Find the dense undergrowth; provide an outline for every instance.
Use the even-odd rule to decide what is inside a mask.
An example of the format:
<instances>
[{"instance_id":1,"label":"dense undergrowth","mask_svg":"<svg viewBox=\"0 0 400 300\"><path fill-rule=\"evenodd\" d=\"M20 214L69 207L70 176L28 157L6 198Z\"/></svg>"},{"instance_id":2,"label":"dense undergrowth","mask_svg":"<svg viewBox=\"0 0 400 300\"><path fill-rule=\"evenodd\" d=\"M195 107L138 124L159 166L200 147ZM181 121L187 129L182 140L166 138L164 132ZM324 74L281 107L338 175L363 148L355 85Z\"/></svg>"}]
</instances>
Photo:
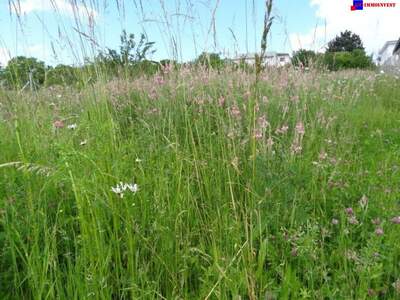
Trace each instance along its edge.
<instances>
[{"instance_id":1,"label":"dense undergrowth","mask_svg":"<svg viewBox=\"0 0 400 300\"><path fill-rule=\"evenodd\" d=\"M227 69L218 71L182 69L178 72L168 70L150 79L118 80L92 85L78 91L62 88L46 88L34 93L0 92L0 299L353 299L395 299L400 297L400 190L400 87L398 79L359 71L327 73L286 70L266 70L256 85L253 75Z\"/></svg>"}]
</instances>

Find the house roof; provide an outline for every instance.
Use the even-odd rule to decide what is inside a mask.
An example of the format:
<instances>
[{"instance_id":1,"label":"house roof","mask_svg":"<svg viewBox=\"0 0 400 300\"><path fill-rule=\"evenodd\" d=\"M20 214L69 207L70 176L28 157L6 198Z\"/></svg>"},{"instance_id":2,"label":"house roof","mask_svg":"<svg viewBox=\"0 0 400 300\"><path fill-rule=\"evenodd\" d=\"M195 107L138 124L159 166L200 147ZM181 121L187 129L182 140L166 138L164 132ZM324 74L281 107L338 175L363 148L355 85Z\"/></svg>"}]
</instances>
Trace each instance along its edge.
<instances>
[{"instance_id":1,"label":"house roof","mask_svg":"<svg viewBox=\"0 0 400 300\"><path fill-rule=\"evenodd\" d=\"M389 46L397 45L395 44L399 42L397 40L393 40L391 41L387 41L379 52L379 55L382 55L386 50Z\"/></svg>"},{"instance_id":2,"label":"house roof","mask_svg":"<svg viewBox=\"0 0 400 300\"><path fill-rule=\"evenodd\" d=\"M278 56L286 56L290 57L291 56L287 53L282 53L271 51L265 53L264 58L268 58ZM249 53L247 54L241 55L234 58L233 58L234 60L245 59L254 59L256 54L257 53Z\"/></svg>"},{"instance_id":3,"label":"house roof","mask_svg":"<svg viewBox=\"0 0 400 300\"><path fill-rule=\"evenodd\" d=\"M399 51L400 51L400 37L399 40L397 42L393 51L393 55L394 54Z\"/></svg>"}]
</instances>

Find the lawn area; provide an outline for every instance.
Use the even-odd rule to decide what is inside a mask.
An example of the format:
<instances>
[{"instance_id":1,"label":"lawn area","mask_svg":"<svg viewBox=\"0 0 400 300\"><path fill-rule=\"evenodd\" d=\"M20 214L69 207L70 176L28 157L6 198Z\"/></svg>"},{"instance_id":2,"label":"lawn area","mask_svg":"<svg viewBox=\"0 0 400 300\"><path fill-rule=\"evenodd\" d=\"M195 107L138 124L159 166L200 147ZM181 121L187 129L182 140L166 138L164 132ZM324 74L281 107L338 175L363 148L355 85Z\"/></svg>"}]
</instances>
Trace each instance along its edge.
<instances>
[{"instance_id":1,"label":"lawn area","mask_svg":"<svg viewBox=\"0 0 400 300\"><path fill-rule=\"evenodd\" d=\"M0 299L400 299L400 79L368 71L321 72L317 70L303 71L288 68L265 70L256 84L254 74L227 68L218 71L184 68L148 78L122 79L90 84L79 90L59 87L43 88L36 92L0 91Z\"/></svg>"}]
</instances>

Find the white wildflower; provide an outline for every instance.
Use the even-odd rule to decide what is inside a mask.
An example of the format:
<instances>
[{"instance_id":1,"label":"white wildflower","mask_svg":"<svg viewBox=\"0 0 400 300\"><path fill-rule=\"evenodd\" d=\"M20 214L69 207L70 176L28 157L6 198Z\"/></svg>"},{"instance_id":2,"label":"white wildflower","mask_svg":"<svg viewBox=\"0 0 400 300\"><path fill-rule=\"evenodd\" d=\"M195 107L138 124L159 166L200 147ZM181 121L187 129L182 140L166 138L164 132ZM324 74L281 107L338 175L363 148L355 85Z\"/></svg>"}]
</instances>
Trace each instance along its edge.
<instances>
[{"instance_id":1,"label":"white wildflower","mask_svg":"<svg viewBox=\"0 0 400 300\"><path fill-rule=\"evenodd\" d=\"M75 130L77 128L77 124L75 123L73 124L71 124L67 126L68 129Z\"/></svg>"},{"instance_id":2,"label":"white wildflower","mask_svg":"<svg viewBox=\"0 0 400 300\"><path fill-rule=\"evenodd\" d=\"M85 139L86 140L82 140L80 143L81 147L82 146L87 144L87 140Z\"/></svg>"},{"instance_id":3,"label":"white wildflower","mask_svg":"<svg viewBox=\"0 0 400 300\"><path fill-rule=\"evenodd\" d=\"M124 189L129 189L132 193L136 193L139 189L137 184L136 183L134 184L126 184L124 185Z\"/></svg>"},{"instance_id":4,"label":"white wildflower","mask_svg":"<svg viewBox=\"0 0 400 300\"><path fill-rule=\"evenodd\" d=\"M111 187L112 192L113 192L118 195L122 198L124 197L124 193L128 190L132 192L132 193L136 193L139 189L138 185L135 183L127 183L119 182L115 187Z\"/></svg>"}]
</instances>

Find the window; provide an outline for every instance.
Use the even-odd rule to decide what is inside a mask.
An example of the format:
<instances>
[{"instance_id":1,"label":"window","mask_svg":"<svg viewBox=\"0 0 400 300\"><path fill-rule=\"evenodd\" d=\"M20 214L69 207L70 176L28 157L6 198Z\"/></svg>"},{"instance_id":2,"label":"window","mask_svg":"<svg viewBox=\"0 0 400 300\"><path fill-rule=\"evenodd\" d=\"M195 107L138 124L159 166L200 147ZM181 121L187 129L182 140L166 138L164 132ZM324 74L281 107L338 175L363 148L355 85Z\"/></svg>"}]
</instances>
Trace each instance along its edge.
<instances>
[{"instance_id":1,"label":"window","mask_svg":"<svg viewBox=\"0 0 400 300\"><path fill-rule=\"evenodd\" d=\"M281 57L279 58L280 62L285 62L285 57Z\"/></svg>"}]
</instances>

